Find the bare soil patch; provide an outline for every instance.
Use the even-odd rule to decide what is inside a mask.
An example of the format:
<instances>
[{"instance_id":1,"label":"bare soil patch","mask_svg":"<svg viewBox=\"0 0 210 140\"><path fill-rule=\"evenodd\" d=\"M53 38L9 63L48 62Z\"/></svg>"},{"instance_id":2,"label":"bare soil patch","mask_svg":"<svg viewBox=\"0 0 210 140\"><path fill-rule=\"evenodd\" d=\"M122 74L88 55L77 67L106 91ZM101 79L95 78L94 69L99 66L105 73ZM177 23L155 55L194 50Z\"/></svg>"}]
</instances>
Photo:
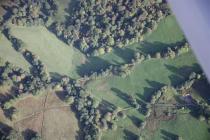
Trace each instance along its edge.
<instances>
[{"instance_id":1,"label":"bare soil patch","mask_svg":"<svg viewBox=\"0 0 210 140\"><path fill-rule=\"evenodd\" d=\"M33 131L38 132L40 135L41 131L41 128L43 119L42 115L43 117L43 112L39 113L38 113L32 116L27 118L23 118L23 120L19 121L14 124L15 129L23 133L25 133L25 135L27 135L26 132L30 130Z\"/></svg>"},{"instance_id":2,"label":"bare soil patch","mask_svg":"<svg viewBox=\"0 0 210 140\"><path fill-rule=\"evenodd\" d=\"M71 139L72 140L77 139L79 130L79 126L78 121L75 115L72 111L70 107L63 101L61 100L64 95L62 92L55 93L57 92L51 90L47 90L44 94L37 97L35 97L31 95L29 95L23 99L22 99L15 104L16 109L17 107L18 113L18 119L13 122L14 124L15 129L19 130L21 132L27 137L28 133L32 133L30 132L33 131L37 132L41 135L44 140L67 140Z\"/></svg>"},{"instance_id":3,"label":"bare soil patch","mask_svg":"<svg viewBox=\"0 0 210 140\"><path fill-rule=\"evenodd\" d=\"M37 97L33 97L32 95L28 95L28 97L26 97L23 99L22 99L15 104L15 107L18 111L18 118L20 118L20 119L25 117L34 113L39 112L44 109L43 107L44 97L46 96L41 95L43 96Z\"/></svg>"},{"instance_id":4,"label":"bare soil patch","mask_svg":"<svg viewBox=\"0 0 210 140\"><path fill-rule=\"evenodd\" d=\"M42 136L44 140L67 140L72 139L70 140L75 140L78 135L78 133L79 129L77 120L74 113L72 112L71 111L69 107L62 107L64 108L51 109L46 111L45 114L43 130L43 134Z\"/></svg>"}]
</instances>

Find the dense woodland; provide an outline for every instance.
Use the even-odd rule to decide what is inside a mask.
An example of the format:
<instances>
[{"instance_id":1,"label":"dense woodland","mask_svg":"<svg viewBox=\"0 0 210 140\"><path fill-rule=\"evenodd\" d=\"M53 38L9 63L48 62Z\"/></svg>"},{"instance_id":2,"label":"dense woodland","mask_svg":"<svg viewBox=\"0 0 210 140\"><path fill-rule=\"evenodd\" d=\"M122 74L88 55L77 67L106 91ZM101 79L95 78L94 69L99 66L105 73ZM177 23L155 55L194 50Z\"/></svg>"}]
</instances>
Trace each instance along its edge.
<instances>
[{"instance_id":1,"label":"dense woodland","mask_svg":"<svg viewBox=\"0 0 210 140\"><path fill-rule=\"evenodd\" d=\"M165 1L153 1L147 2L136 0L106 0L102 1L90 0L82 0L77 2L77 6L73 8L73 12L70 16L67 23L56 23L55 28L56 34L64 39L68 44L72 44L82 51L88 55L92 55L94 56L101 55L112 50L113 47L118 47L120 48L129 44L143 40L143 35L150 32L156 28L157 24L163 17L167 16L170 12Z\"/></svg>"},{"instance_id":2,"label":"dense woodland","mask_svg":"<svg viewBox=\"0 0 210 140\"><path fill-rule=\"evenodd\" d=\"M39 25L43 25L48 21L51 16L55 15L56 12L58 8L56 2L56 0L19 0L14 4L16 4L13 8L12 6L12 10L13 16L12 14L11 20L12 24L18 25L21 26L26 26Z\"/></svg>"}]
</instances>

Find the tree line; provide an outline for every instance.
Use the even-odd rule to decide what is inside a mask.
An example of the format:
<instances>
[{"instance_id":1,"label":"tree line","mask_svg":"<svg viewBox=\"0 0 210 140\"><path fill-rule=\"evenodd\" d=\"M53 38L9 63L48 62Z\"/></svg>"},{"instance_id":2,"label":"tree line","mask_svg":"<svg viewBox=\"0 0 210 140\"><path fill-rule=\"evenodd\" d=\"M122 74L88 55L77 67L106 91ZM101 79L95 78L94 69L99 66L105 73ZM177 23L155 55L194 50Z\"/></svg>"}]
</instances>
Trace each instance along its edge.
<instances>
[{"instance_id":1,"label":"tree line","mask_svg":"<svg viewBox=\"0 0 210 140\"><path fill-rule=\"evenodd\" d=\"M124 78L130 74L134 69L134 68L137 64L141 64L144 61L152 59L173 59L178 56L185 53L189 52L190 48L190 45L185 41L179 45L172 47L168 47L160 51L154 53L148 54L150 53L135 52L129 63L127 63L119 65L111 65L104 69L102 69L98 71L93 72L93 71L88 74L84 75L82 79L87 81L88 80L95 79L108 76L119 76Z\"/></svg>"}]
</instances>

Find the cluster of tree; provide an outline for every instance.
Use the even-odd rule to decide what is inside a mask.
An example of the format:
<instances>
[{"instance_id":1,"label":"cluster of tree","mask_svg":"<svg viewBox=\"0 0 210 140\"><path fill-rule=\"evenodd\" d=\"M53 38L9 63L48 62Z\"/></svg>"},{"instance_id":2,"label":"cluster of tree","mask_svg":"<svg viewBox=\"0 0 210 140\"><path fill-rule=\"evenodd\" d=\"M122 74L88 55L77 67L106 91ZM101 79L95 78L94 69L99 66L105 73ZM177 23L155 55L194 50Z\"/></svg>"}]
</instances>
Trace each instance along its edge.
<instances>
[{"instance_id":1,"label":"cluster of tree","mask_svg":"<svg viewBox=\"0 0 210 140\"><path fill-rule=\"evenodd\" d=\"M14 88L15 90L15 94L8 100L3 103L2 102L3 108L6 112L8 110L10 115L10 119L12 119L16 118L17 110L13 107L13 103L17 100L25 96L27 92L28 93L32 93L34 95L45 88L49 85L50 81L47 75L47 79L45 76L46 74L43 73L40 67L40 64L32 66L36 68L35 71L33 68L33 74L27 72L22 69L15 66L8 62L5 62L0 68L0 84L3 85L8 85ZM30 62L34 63L36 62L34 59Z\"/></svg>"},{"instance_id":2,"label":"cluster of tree","mask_svg":"<svg viewBox=\"0 0 210 140\"><path fill-rule=\"evenodd\" d=\"M40 80L43 84L47 84L51 82L50 81L51 79L46 67L44 65L39 59L36 55L31 52L27 50L26 49L23 53L24 56L32 66L32 67L31 71L33 76L39 78Z\"/></svg>"},{"instance_id":3,"label":"cluster of tree","mask_svg":"<svg viewBox=\"0 0 210 140\"><path fill-rule=\"evenodd\" d=\"M98 123L101 117L98 109L97 108L99 104L99 102L94 98L86 91L80 87L81 86L77 84L76 81L69 78L65 76L61 80L57 85L61 86L65 92L67 94L66 95L65 99L67 103L72 104L72 105L76 111L79 118L80 123L83 128L82 129L84 133L84 139L87 140L96 140L100 139L100 130L98 126Z\"/></svg>"},{"instance_id":4,"label":"cluster of tree","mask_svg":"<svg viewBox=\"0 0 210 140\"><path fill-rule=\"evenodd\" d=\"M66 94L65 99L66 102L73 106L77 113L79 118L80 123L81 123L83 128L82 129L84 133L84 139L87 140L96 140L100 139L101 135L101 130L108 130L106 129L116 130L117 128L116 121L120 118L125 119L126 115L121 108L117 108L111 112L107 112L103 114L99 111L98 106L99 106L99 102L96 98L92 97L90 93L87 91L81 88L81 86L74 80L70 79L70 78L66 76L62 78L60 82L55 85L61 87L62 87Z\"/></svg>"},{"instance_id":5,"label":"cluster of tree","mask_svg":"<svg viewBox=\"0 0 210 140\"><path fill-rule=\"evenodd\" d=\"M15 6L11 7L10 6L12 13L11 20L12 24L24 26L39 25L41 24L42 25L46 22L53 16L54 16L58 9L57 1L55 0L19 0L15 1Z\"/></svg>"},{"instance_id":6,"label":"cluster of tree","mask_svg":"<svg viewBox=\"0 0 210 140\"><path fill-rule=\"evenodd\" d=\"M1 140L24 140L25 139L23 135L22 136L21 132L15 130L15 129L11 129L13 130L10 130L8 134L3 134L5 135L1 136ZM35 132L34 136L31 136L30 140L42 140L41 136L39 136L39 134Z\"/></svg>"},{"instance_id":7,"label":"cluster of tree","mask_svg":"<svg viewBox=\"0 0 210 140\"><path fill-rule=\"evenodd\" d=\"M20 92L32 92L34 95L37 91L37 90L45 88L50 82L51 79L49 74L46 68L42 62L41 62L37 56L30 51L26 49L24 42L23 42L19 39L12 36L9 29L7 29L6 37L12 42L14 48L23 55L26 60L31 64L31 71L30 75L28 72L27 76L26 76L20 80L19 85ZM19 70L22 72L23 74L23 70ZM24 72L25 74L27 73L25 72Z\"/></svg>"},{"instance_id":8,"label":"cluster of tree","mask_svg":"<svg viewBox=\"0 0 210 140\"><path fill-rule=\"evenodd\" d=\"M173 47L168 47L167 49L162 51L163 52L157 52L154 54L152 54L153 59L154 58L159 58L157 59L161 58L165 58L166 59L171 58L171 59L175 58L175 57L180 55L184 53L187 53L190 49L190 48L189 44L185 41L182 45L176 46L172 48Z\"/></svg>"},{"instance_id":9,"label":"cluster of tree","mask_svg":"<svg viewBox=\"0 0 210 140\"><path fill-rule=\"evenodd\" d=\"M129 63L124 64L117 66L110 65L110 66L105 69L101 69L100 71L96 72L91 72L91 74L84 75L84 79L88 80L92 79L96 79L102 77L117 75L118 76L125 77L129 75L132 71L134 69L135 65L141 63L146 60L150 60L152 58L157 59L164 58L166 59L171 58L175 58L175 57L187 52L191 49L190 48L189 44L186 41L181 44L181 45L173 47L174 48L170 48L168 47L167 49L160 52L156 52L155 54L144 54L140 52L135 52L133 57L130 61Z\"/></svg>"},{"instance_id":10,"label":"cluster of tree","mask_svg":"<svg viewBox=\"0 0 210 140\"><path fill-rule=\"evenodd\" d=\"M176 87L176 90L180 92L185 91L191 88L195 81L200 79L203 75L204 74L200 74L198 73L192 72L189 77L188 80L187 80L181 84Z\"/></svg>"},{"instance_id":11,"label":"cluster of tree","mask_svg":"<svg viewBox=\"0 0 210 140\"><path fill-rule=\"evenodd\" d=\"M150 57L146 57L144 54L137 52L134 55L134 56L129 63L124 64L116 66L112 65L108 66L106 69L101 69L100 71L96 72L91 72L88 76L88 74L83 76L84 79L86 80L95 79L103 77L116 75L117 76L125 77L131 73L131 72L134 68L135 64L140 63L147 59L150 59Z\"/></svg>"},{"instance_id":12,"label":"cluster of tree","mask_svg":"<svg viewBox=\"0 0 210 140\"><path fill-rule=\"evenodd\" d=\"M139 109L140 107L140 106L137 101L136 98L131 95L129 95L128 100L128 101L132 106L133 107L136 109Z\"/></svg>"},{"instance_id":13,"label":"cluster of tree","mask_svg":"<svg viewBox=\"0 0 210 140\"><path fill-rule=\"evenodd\" d=\"M129 44L143 40L143 34L150 32L156 27L157 23L164 17L170 14L167 4L165 0L158 1L154 0L147 2L139 0L105 0L101 1L93 0L79 0L77 4L73 9L73 13L69 16L68 23L55 23L55 31L57 35L65 40L68 44L72 44L88 55L94 55L94 56L103 54L112 50L112 47L122 47Z\"/></svg>"},{"instance_id":14,"label":"cluster of tree","mask_svg":"<svg viewBox=\"0 0 210 140\"><path fill-rule=\"evenodd\" d=\"M16 67L10 63L8 62L5 63L5 64L0 67L0 85L8 85L14 88L15 94L9 98L9 100L2 102L3 107L4 111L8 111L10 115L10 119L14 119L16 118L17 110L13 107L13 103L28 94L25 93L32 93L33 95L37 94L40 90L44 89L46 85L43 84L43 81L40 81L40 78L35 77L27 72L23 70L20 68Z\"/></svg>"}]
</instances>

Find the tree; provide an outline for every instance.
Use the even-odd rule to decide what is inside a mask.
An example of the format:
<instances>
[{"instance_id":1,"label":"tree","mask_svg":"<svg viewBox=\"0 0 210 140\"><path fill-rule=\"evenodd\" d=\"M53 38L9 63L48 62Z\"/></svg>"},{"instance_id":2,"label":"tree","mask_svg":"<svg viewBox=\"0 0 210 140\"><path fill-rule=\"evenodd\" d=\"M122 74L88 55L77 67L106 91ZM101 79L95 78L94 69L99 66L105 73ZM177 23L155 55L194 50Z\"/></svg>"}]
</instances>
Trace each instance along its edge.
<instances>
[{"instance_id":1,"label":"tree","mask_svg":"<svg viewBox=\"0 0 210 140\"><path fill-rule=\"evenodd\" d=\"M140 136L138 136L137 140L144 140L144 136L143 138L140 134Z\"/></svg>"},{"instance_id":2,"label":"tree","mask_svg":"<svg viewBox=\"0 0 210 140\"><path fill-rule=\"evenodd\" d=\"M160 52L158 52L155 54L155 58L160 59L161 57L161 56Z\"/></svg>"},{"instance_id":3,"label":"tree","mask_svg":"<svg viewBox=\"0 0 210 140\"><path fill-rule=\"evenodd\" d=\"M72 96L68 96L70 97L67 97L65 101L66 101L66 103L70 105L74 103L74 97Z\"/></svg>"},{"instance_id":4,"label":"tree","mask_svg":"<svg viewBox=\"0 0 210 140\"><path fill-rule=\"evenodd\" d=\"M146 121L143 121L140 126L141 129L144 129L146 125Z\"/></svg>"},{"instance_id":5,"label":"tree","mask_svg":"<svg viewBox=\"0 0 210 140\"><path fill-rule=\"evenodd\" d=\"M79 41L79 46L80 50L83 50L81 51L86 52L89 47L84 38Z\"/></svg>"},{"instance_id":6,"label":"tree","mask_svg":"<svg viewBox=\"0 0 210 140\"><path fill-rule=\"evenodd\" d=\"M104 119L109 122L110 120L111 122L112 113L108 112L104 115Z\"/></svg>"},{"instance_id":7,"label":"tree","mask_svg":"<svg viewBox=\"0 0 210 140\"><path fill-rule=\"evenodd\" d=\"M92 102L92 106L93 108L97 108L99 105L99 101L97 99L93 98Z\"/></svg>"},{"instance_id":8,"label":"tree","mask_svg":"<svg viewBox=\"0 0 210 140\"><path fill-rule=\"evenodd\" d=\"M111 36L110 35L107 39L107 45L112 46L113 46L115 42L113 37Z\"/></svg>"},{"instance_id":9,"label":"tree","mask_svg":"<svg viewBox=\"0 0 210 140\"><path fill-rule=\"evenodd\" d=\"M181 136L177 136L177 139L175 140L184 140Z\"/></svg>"},{"instance_id":10,"label":"tree","mask_svg":"<svg viewBox=\"0 0 210 140\"><path fill-rule=\"evenodd\" d=\"M38 133L36 133L34 137L31 138L31 140L42 140L41 135L40 137Z\"/></svg>"},{"instance_id":11,"label":"tree","mask_svg":"<svg viewBox=\"0 0 210 140\"><path fill-rule=\"evenodd\" d=\"M200 121L205 121L205 117L202 115L200 115L199 118Z\"/></svg>"},{"instance_id":12,"label":"tree","mask_svg":"<svg viewBox=\"0 0 210 140\"><path fill-rule=\"evenodd\" d=\"M118 116L123 119L127 118L126 117L126 114L125 113L121 111L121 112L118 113Z\"/></svg>"},{"instance_id":13,"label":"tree","mask_svg":"<svg viewBox=\"0 0 210 140\"><path fill-rule=\"evenodd\" d=\"M116 123L112 122L114 123L111 123L111 129L115 131L117 128L117 127Z\"/></svg>"},{"instance_id":14,"label":"tree","mask_svg":"<svg viewBox=\"0 0 210 140\"><path fill-rule=\"evenodd\" d=\"M105 48L99 48L98 51L99 55L101 55L105 54Z\"/></svg>"}]
</instances>

